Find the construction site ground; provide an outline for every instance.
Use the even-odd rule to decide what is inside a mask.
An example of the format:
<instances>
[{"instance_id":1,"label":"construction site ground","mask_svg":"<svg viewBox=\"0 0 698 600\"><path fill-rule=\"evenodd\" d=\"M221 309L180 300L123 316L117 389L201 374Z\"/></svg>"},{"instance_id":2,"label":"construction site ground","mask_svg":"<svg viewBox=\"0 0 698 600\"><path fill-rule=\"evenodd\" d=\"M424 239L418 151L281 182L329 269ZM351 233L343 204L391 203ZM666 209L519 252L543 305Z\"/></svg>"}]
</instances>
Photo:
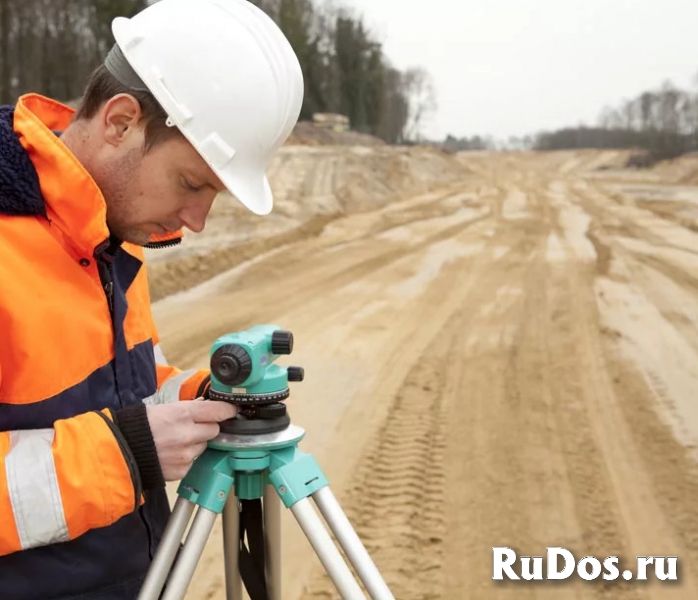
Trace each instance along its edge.
<instances>
[{"instance_id":1,"label":"construction site ground","mask_svg":"<svg viewBox=\"0 0 698 600\"><path fill-rule=\"evenodd\" d=\"M307 430L299 448L316 456L333 490L396 597L401 600L454 599L698 599L698 309L698 184L692 180L696 165L662 165L649 171L624 170L624 152L490 153L445 154L431 148L286 146L269 171L278 209L267 218L249 216L228 198L217 203L205 233L188 237L182 247L148 254L156 320L167 360L183 368L207 367L210 346L218 336L262 323L274 323L295 333L295 351L278 363L305 367L305 382L292 384L288 406L293 422ZM529 556L543 556L547 547L565 547L578 558L617 556L631 569L636 556L676 556L679 560L679 582L585 581L576 576L562 582L492 581L492 548L503 545ZM289 511L283 511L283 600L339 598ZM188 600L225 599L221 529L217 524L187 594Z\"/></svg>"}]
</instances>

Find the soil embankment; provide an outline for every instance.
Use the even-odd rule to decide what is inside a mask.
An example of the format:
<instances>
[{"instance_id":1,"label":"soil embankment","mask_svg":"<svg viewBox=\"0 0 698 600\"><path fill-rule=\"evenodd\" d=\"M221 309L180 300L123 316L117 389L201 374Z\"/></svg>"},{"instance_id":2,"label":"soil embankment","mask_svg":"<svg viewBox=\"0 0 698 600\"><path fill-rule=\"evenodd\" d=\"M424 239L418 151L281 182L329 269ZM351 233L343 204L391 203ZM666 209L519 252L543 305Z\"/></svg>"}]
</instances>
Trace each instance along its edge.
<instances>
[{"instance_id":1,"label":"soil embankment","mask_svg":"<svg viewBox=\"0 0 698 600\"><path fill-rule=\"evenodd\" d=\"M259 225L232 205L217 206L210 229L184 248L154 258L151 268L158 297L216 276L200 286L156 302L154 312L168 360L185 368L206 366L210 344L220 335L270 321L295 332L295 353L282 363L304 365L307 380L294 385L288 406L294 422L307 430L301 448L317 457L339 499L397 598L403 600L597 598L659 600L698 597L698 482L694 456L698 435L698 211L698 189L671 181L648 181L645 173L624 171L619 153L467 154L454 157L428 150L379 147L286 147L270 173L279 197L278 214ZM546 546L563 546L578 556L679 556L681 582L673 584L569 580L563 584L492 582L492 546L511 546L521 555L544 555ZM338 597L288 511L283 515L284 600ZM220 531L216 528L186 598L225 598Z\"/></svg>"}]
</instances>

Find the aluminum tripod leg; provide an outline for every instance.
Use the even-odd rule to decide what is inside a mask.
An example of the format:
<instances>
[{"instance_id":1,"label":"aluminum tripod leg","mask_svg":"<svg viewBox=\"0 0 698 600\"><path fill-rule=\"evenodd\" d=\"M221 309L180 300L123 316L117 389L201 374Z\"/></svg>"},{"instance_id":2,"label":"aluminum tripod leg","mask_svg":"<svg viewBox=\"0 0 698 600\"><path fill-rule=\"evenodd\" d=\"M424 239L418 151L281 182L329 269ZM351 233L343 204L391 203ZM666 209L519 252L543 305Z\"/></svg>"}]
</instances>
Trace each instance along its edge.
<instances>
[{"instance_id":1,"label":"aluminum tripod leg","mask_svg":"<svg viewBox=\"0 0 698 600\"><path fill-rule=\"evenodd\" d=\"M138 600L157 600L169 573L180 544L182 537L196 505L182 498L178 498L164 531L162 539L155 556L153 562L138 596Z\"/></svg>"},{"instance_id":2,"label":"aluminum tripod leg","mask_svg":"<svg viewBox=\"0 0 698 600\"><path fill-rule=\"evenodd\" d=\"M218 514L205 508L199 507L179 557L171 574L170 579L161 600L181 600L184 596L214 525Z\"/></svg>"},{"instance_id":3,"label":"aluminum tripod leg","mask_svg":"<svg viewBox=\"0 0 698 600\"><path fill-rule=\"evenodd\" d=\"M372 560L329 487L324 487L313 494L312 498L352 564L373 600L393 600L393 596Z\"/></svg>"},{"instance_id":4,"label":"aluminum tripod leg","mask_svg":"<svg viewBox=\"0 0 698 600\"><path fill-rule=\"evenodd\" d=\"M208 538L213 528L218 513L199 507L175 566L171 567L190 517L194 509L194 504L182 498L178 498L150 570L147 575L137 600L158 600L164 583L169 574L170 578L161 600L181 600L185 594Z\"/></svg>"},{"instance_id":5,"label":"aluminum tripod leg","mask_svg":"<svg viewBox=\"0 0 698 600\"><path fill-rule=\"evenodd\" d=\"M321 562L344 600L364 600L365 596L326 529L307 498L305 498L295 503L290 509L312 546Z\"/></svg>"}]
</instances>

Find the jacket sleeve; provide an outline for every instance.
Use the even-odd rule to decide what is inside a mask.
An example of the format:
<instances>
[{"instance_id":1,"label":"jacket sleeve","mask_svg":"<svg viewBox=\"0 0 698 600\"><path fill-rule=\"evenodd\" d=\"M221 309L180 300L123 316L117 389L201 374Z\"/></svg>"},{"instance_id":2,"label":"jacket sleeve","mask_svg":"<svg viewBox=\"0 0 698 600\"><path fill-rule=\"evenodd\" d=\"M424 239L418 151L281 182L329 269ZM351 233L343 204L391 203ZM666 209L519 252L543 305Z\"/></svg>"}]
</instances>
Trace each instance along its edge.
<instances>
[{"instance_id":1,"label":"jacket sleeve","mask_svg":"<svg viewBox=\"0 0 698 600\"><path fill-rule=\"evenodd\" d=\"M183 400L189 400L205 396L210 382L210 371L206 369L181 370L168 364L158 340L157 332L154 332L153 337L157 376L158 391L154 396L145 400L146 404L156 404L173 402Z\"/></svg>"},{"instance_id":2,"label":"jacket sleeve","mask_svg":"<svg viewBox=\"0 0 698 600\"><path fill-rule=\"evenodd\" d=\"M137 464L110 411L94 411L54 422L54 428L16 431L0 431L0 556L26 549L71 540L91 529L107 526L137 509L142 502L142 484Z\"/></svg>"}]
</instances>

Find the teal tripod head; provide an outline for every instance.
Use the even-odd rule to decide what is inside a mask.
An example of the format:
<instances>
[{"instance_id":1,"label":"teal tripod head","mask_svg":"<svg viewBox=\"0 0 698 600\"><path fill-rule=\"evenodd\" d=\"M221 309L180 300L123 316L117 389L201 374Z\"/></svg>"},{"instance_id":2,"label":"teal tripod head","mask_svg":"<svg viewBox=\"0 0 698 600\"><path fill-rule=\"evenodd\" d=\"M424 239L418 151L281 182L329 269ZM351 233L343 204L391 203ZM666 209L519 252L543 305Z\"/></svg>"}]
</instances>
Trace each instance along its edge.
<instances>
[{"instance_id":1,"label":"teal tripod head","mask_svg":"<svg viewBox=\"0 0 698 600\"><path fill-rule=\"evenodd\" d=\"M284 367L273 363L282 355L290 355L293 349L293 334L274 325L257 325L245 331L227 334L217 339L212 346L210 359L211 383L208 395L210 399L230 402L238 406L238 416L221 424L221 432L237 434L262 434L280 431L288 427L290 421L284 401L290 394L288 382L303 381L305 371L300 367Z\"/></svg>"}]
</instances>

